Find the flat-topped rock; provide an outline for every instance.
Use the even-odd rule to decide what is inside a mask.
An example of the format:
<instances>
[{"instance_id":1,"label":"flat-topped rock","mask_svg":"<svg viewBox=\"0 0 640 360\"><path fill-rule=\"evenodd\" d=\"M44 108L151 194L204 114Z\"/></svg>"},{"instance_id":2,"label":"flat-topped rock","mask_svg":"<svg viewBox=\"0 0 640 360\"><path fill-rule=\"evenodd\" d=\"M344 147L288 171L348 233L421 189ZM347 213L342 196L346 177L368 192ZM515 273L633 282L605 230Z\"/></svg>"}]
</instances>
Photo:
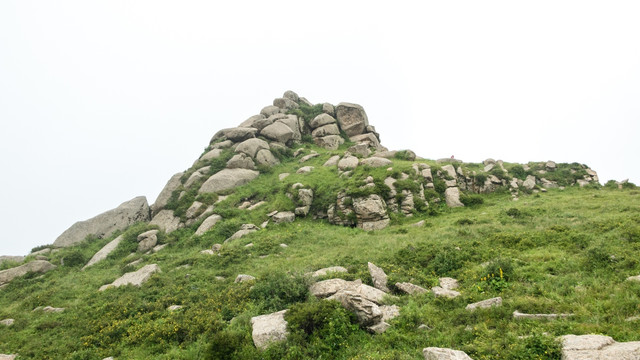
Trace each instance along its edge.
<instances>
[{"instance_id":1,"label":"flat-topped rock","mask_svg":"<svg viewBox=\"0 0 640 360\"><path fill-rule=\"evenodd\" d=\"M109 236L118 230L123 230L137 222L148 222L150 219L150 210L145 196L141 196L123 203L116 208L103 213L87 220L77 222L68 229L63 232L52 244L56 247L66 247L74 245L83 241L87 236L92 235L101 238Z\"/></svg>"},{"instance_id":2,"label":"flat-topped rock","mask_svg":"<svg viewBox=\"0 0 640 360\"><path fill-rule=\"evenodd\" d=\"M242 142L235 148L235 153L243 153L252 158L255 158L256 154L261 150L270 150L269 144L265 141L261 139L256 138L254 139L249 139Z\"/></svg>"},{"instance_id":3,"label":"flat-topped rock","mask_svg":"<svg viewBox=\"0 0 640 360\"><path fill-rule=\"evenodd\" d=\"M294 131L288 126L281 122L275 122L272 124L267 126L261 130L260 134L266 138L277 142L286 143L294 137Z\"/></svg>"},{"instance_id":4,"label":"flat-topped rock","mask_svg":"<svg viewBox=\"0 0 640 360\"><path fill-rule=\"evenodd\" d=\"M361 294L347 290L341 290L330 297L329 299L338 301L346 309L356 314L359 323L364 326L372 326L382 321L382 312L376 304Z\"/></svg>"},{"instance_id":5,"label":"flat-topped rock","mask_svg":"<svg viewBox=\"0 0 640 360\"><path fill-rule=\"evenodd\" d=\"M57 267L45 260L35 260L25 264L12 268L0 271L0 286L6 284L10 282L16 278L21 277L31 272L41 273L45 273L52 270Z\"/></svg>"},{"instance_id":6,"label":"flat-topped rock","mask_svg":"<svg viewBox=\"0 0 640 360\"><path fill-rule=\"evenodd\" d=\"M289 222L293 222L295 219L295 215L293 212L287 211L283 211L285 212L279 212L276 214L272 216L272 221L273 220L275 224L285 223Z\"/></svg>"},{"instance_id":7,"label":"flat-topped rock","mask_svg":"<svg viewBox=\"0 0 640 360\"><path fill-rule=\"evenodd\" d=\"M160 229L166 231L164 232L168 234L178 229L181 225L181 221L179 217L174 216L173 210L160 210L153 218L149 224L152 225L157 225Z\"/></svg>"},{"instance_id":8,"label":"flat-topped rock","mask_svg":"<svg viewBox=\"0 0 640 360\"><path fill-rule=\"evenodd\" d=\"M372 157L364 159L363 159L359 162L364 165L376 168L379 167L387 167L391 165L392 165L392 161L388 159L380 157Z\"/></svg>"},{"instance_id":9,"label":"flat-topped rock","mask_svg":"<svg viewBox=\"0 0 640 360\"><path fill-rule=\"evenodd\" d=\"M329 267L320 269L312 273L311 276L314 278L324 276L330 273L345 273L349 271L345 268L341 266L332 266L334 267Z\"/></svg>"},{"instance_id":10,"label":"flat-topped rock","mask_svg":"<svg viewBox=\"0 0 640 360\"><path fill-rule=\"evenodd\" d=\"M25 258L25 256L16 256L2 255L4 256L0 256L0 265L5 262L13 262L18 263L22 262Z\"/></svg>"},{"instance_id":11,"label":"flat-topped rock","mask_svg":"<svg viewBox=\"0 0 640 360\"><path fill-rule=\"evenodd\" d=\"M236 168L238 169L224 169L213 175L203 184L199 190L199 193L212 193L224 191L246 184L257 177L258 177L259 173L258 171Z\"/></svg>"},{"instance_id":12,"label":"flat-topped rock","mask_svg":"<svg viewBox=\"0 0 640 360\"><path fill-rule=\"evenodd\" d=\"M423 349L423 353L425 360L474 360L468 356L465 352L446 348L429 347Z\"/></svg>"},{"instance_id":13,"label":"flat-topped rock","mask_svg":"<svg viewBox=\"0 0 640 360\"><path fill-rule=\"evenodd\" d=\"M428 291L427 290L417 285L407 282L399 282L395 284L396 288L405 293L410 295L426 293Z\"/></svg>"},{"instance_id":14,"label":"flat-topped rock","mask_svg":"<svg viewBox=\"0 0 640 360\"><path fill-rule=\"evenodd\" d=\"M617 343L611 337L602 335L566 335L559 338L562 344L562 355L563 360L586 360L590 359L605 360L636 360L640 359L640 341Z\"/></svg>"},{"instance_id":15,"label":"flat-topped rock","mask_svg":"<svg viewBox=\"0 0 640 360\"><path fill-rule=\"evenodd\" d=\"M326 135L328 136L318 137L314 138L314 143L319 146L329 150L336 150L340 147L339 146L343 144L345 140L340 136L338 135Z\"/></svg>"},{"instance_id":16,"label":"flat-topped rock","mask_svg":"<svg viewBox=\"0 0 640 360\"><path fill-rule=\"evenodd\" d=\"M443 288L439 286L436 286L431 289L435 297L439 297L454 298L460 296L460 293L456 291L448 289Z\"/></svg>"},{"instance_id":17,"label":"flat-topped rock","mask_svg":"<svg viewBox=\"0 0 640 360\"><path fill-rule=\"evenodd\" d=\"M232 236L225 240L225 243L234 240L241 238L251 233L259 230L259 229L256 225L252 224L243 224L240 229L232 235Z\"/></svg>"},{"instance_id":18,"label":"flat-topped rock","mask_svg":"<svg viewBox=\"0 0 640 360\"><path fill-rule=\"evenodd\" d=\"M466 310L472 311L477 309L480 308L485 308L498 307L502 305L502 298L500 297L495 297L497 298L493 298L481 301L475 303L469 304L466 306Z\"/></svg>"},{"instance_id":19,"label":"flat-topped rock","mask_svg":"<svg viewBox=\"0 0 640 360\"><path fill-rule=\"evenodd\" d=\"M111 252L115 250L124 237L120 235L106 245L96 253L82 269L83 270L105 259Z\"/></svg>"},{"instance_id":20,"label":"flat-topped rock","mask_svg":"<svg viewBox=\"0 0 640 360\"><path fill-rule=\"evenodd\" d=\"M330 124L335 124L337 123L336 119L332 116L326 113L325 113L317 115L314 119L310 120L309 126L313 129L319 128Z\"/></svg>"},{"instance_id":21,"label":"flat-topped rock","mask_svg":"<svg viewBox=\"0 0 640 360\"><path fill-rule=\"evenodd\" d=\"M150 264L143 267L136 271L127 273L120 277L110 284L104 285L100 287L99 291L103 291L109 288L114 287L118 287L128 285L141 286L145 282L149 280L154 273L161 271L159 266L156 264Z\"/></svg>"}]
</instances>

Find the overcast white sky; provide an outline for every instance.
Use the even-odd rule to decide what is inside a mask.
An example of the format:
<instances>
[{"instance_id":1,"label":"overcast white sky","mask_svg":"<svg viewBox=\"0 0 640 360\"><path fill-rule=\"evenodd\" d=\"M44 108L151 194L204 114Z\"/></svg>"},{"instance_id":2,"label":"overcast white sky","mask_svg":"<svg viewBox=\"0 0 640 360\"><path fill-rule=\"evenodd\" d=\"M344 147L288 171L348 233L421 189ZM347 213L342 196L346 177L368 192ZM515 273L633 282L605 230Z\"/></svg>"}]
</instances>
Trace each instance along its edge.
<instances>
[{"instance_id":1,"label":"overcast white sky","mask_svg":"<svg viewBox=\"0 0 640 360\"><path fill-rule=\"evenodd\" d=\"M455 157L474 163L489 157L512 162L547 161L587 163L599 173L601 181L629 178L640 184L638 163L640 120L640 3L636 1L382 1L65 1L2 0L0 10L0 255L25 254L34 246L49 244L75 221L87 219L142 194L152 203L170 176L189 167L218 129L237 125L290 88L313 102L354 102L362 105L389 149L410 148L425 158Z\"/></svg>"}]
</instances>

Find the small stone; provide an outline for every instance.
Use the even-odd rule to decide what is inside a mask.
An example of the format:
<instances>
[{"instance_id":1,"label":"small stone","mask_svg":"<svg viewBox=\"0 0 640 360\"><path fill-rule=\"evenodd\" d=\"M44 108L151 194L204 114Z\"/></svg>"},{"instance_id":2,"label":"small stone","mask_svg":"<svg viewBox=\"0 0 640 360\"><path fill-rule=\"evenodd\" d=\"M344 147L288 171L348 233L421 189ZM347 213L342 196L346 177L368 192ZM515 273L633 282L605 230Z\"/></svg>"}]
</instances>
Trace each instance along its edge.
<instances>
[{"instance_id":1,"label":"small stone","mask_svg":"<svg viewBox=\"0 0 640 360\"><path fill-rule=\"evenodd\" d=\"M183 306L179 305L172 305L167 308L168 311L174 311L179 310L183 308Z\"/></svg>"},{"instance_id":2,"label":"small stone","mask_svg":"<svg viewBox=\"0 0 640 360\"><path fill-rule=\"evenodd\" d=\"M244 282L248 281L255 280L255 277L251 276L252 275L241 274L237 276L234 282L237 283Z\"/></svg>"},{"instance_id":3,"label":"small stone","mask_svg":"<svg viewBox=\"0 0 640 360\"><path fill-rule=\"evenodd\" d=\"M306 166L299 168L296 173L299 174L306 174L311 172L314 168L313 166Z\"/></svg>"},{"instance_id":4,"label":"small stone","mask_svg":"<svg viewBox=\"0 0 640 360\"><path fill-rule=\"evenodd\" d=\"M282 173L280 174L279 175L279 180L281 181L283 180L291 174L289 173Z\"/></svg>"},{"instance_id":5,"label":"small stone","mask_svg":"<svg viewBox=\"0 0 640 360\"><path fill-rule=\"evenodd\" d=\"M289 247L288 246L287 244L282 243L281 242L280 247L285 248Z\"/></svg>"},{"instance_id":6,"label":"small stone","mask_svg":"<svg viewBox=\"0 0 640 360\"><path fill-rule=\"evenodd\" d=\"M9 326L13 325L14 321L14 319L5 319L0 321L0 325Z\"/></svg>"}]
</instances>

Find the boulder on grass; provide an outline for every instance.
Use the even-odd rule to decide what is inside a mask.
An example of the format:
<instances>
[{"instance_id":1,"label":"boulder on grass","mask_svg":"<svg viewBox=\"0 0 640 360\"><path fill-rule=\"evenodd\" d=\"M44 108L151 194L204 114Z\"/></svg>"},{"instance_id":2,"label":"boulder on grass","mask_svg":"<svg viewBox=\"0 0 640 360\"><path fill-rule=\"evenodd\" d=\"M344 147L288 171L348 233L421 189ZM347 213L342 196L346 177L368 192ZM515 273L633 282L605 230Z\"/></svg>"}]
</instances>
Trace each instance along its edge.
<instances>
[{"instance_id":1,"label":"boulder on grass","mask_svg":"<svg viewBox=\"0 0 640 360\"><path fill-rule=\"evenodd\" d=\"M341 129L350 137L364 133L367 126L369 125L367 116L362 106L350 103L339 103L335 109L336 117Z\"/></svg>"},{"instance_id":2,"label":"boulder on grass","mask_svg":"<svg viewBox=\"0 0 640 360\"><path fill-rule=\"evenodd\" d=\"M111 252L115 250L123 238L122 234L111 241L107 244L92 257L89 261L82 269L83 270L105 259Z\"/></svg>"},{"instance_id":3,"label":"boulder on grass","mask_svg":"<svg viewBox=\"0 0 640 360\"><path fill-rule=\"evenodd\" d=\"M287 323L284 317L287 310L283 310L281 311L265 315L258 316L251 318L252 332L252 338L255 346L259 349L266 349L271 343L286 340L288 334L287 327Z\"/></svg>"},{"instance_id":4,"label":"boulder on grass","mask_svg":"<svg viewBox=\"0 0 640 360\"><path fill-rule=\"evenodd\" d=\"M425 360L473 360L466 353L462 351L443 348L430 347L423 349L423 353Z\"/></svg>"},{"instance_id":5,"label":"boulder on grass","mask_svg":"<svg viewBox=\"0 0 640 360\"><path fill-rule=\"evenodd\" d=\"M45 273L52 270L57 267L45 260L35 260L22 265L8 269L0 271L0 286L1 286L10 282L16 278L21 277L31 272L41 273Z\"/></svg>"},{"instance_id":6,"label":"boulder on grass","mask_svg":"<svg viewBox=\"0 0 640 360\"><path fill-rule=\"evenodd\" d=\"M229 190L247 183L254 179L259 175L258 171L237 168L239 169L224 169L213 175L203 184L199 190L199 193L211 193Z\"/></svg>"},{"instance_id":7,"label":"boulder on grass","mask_svg":"<svg viewBox=\"0 0 640 360\"><path fill-rule=\"evenodd\" d=\"M111 284L104 285L100 287L99 291L103 291L109 288L114 287L118 287L128 285L141 286L141 284L145 282L155 273L161 271L157 264L150 264L145 266L134 272L130 272L125 274L121 277L117 279Z\"/></svg>"}]
</instances>

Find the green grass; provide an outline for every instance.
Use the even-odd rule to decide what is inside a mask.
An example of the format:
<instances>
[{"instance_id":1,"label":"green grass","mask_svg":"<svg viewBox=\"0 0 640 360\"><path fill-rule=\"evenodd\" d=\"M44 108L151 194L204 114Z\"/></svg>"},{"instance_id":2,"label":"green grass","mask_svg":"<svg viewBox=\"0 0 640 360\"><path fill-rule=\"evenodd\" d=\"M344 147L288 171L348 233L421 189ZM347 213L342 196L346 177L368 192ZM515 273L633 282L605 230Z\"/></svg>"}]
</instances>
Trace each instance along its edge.
<instances>
[{"instance_id":1,"label":"green grass","mask_svg":"<svg viewBox=\"0 0 640 360\"><path fill-rule=\"evenodd\" d=\"M393 170L358 167L350 177L338 177L337 170L321 166L331 155L343 153L346 145L333 153L305 143L305 155L314 149L322 155L303 164L287 159L215 205L223 220L202 236L193 235L201 221L169 234L159 233L159 242L170 244L158 254L131 254L137 247L136 236L151 227L140 223L126 230L120 246L106 260L81 272L79 267L118 233L107 239L88 239L78 246L52 252L48 258L59 267L44 275L29 275L14 281L0 291L0 319L15 318L15 325L0 330L0 353L18 353L25 359L101 359L108 356L123 359L301 359L310 358L345 359L422 359L421 348L433 346L463 350L475 359L559 359L557 335L598 333L608 335L619 341L638 341L640 322L629 322L624 319L640 314L640 284L623 281L629 276L640 274L640 194L633 188L602 187L554 189L542 194L522 194L516 203L507 192L467 197L470 207L451 209L435 203L409 217L393 214L391 227L375 232L331 225L325 220L312 220L314 212L325 210L340 190L357 197L376 192L386 198L389 189L382 183L388 175L398 179L404 171L411 179L397 182L395 186L415 192L418 179L411 169L412 162L394 158ZM371 261L387 271L392 291L396 282L409 281L426 288L437 285L438 277L449 276L459 280L461 297L451 300L435 299L431 293L417 296L400 295L388 301L401 307L400 316L390 322L392 327L383 335L372 335L358 327L350 314L334 304L322 304L307 293L308 273L327 266L345 266L349 272L335 275L350 280L359 279L371 284L366 262ZM300 182L316 194L310 215L293 223L269 227L224 245L219 256L202 255L200 251L225 240L244 223L261 224L272 210L293 210L297 205L290 185ZM261 353L252 345L250 317L283 309L292 308L290 338ZM99 293L97 289L125 273L155 262L163 271L139 288L128 286ZM571 318L553 321L513 320L512 311L575 314ZM498 296L504 299L503 307L467 312L466 304ZM172 199L172 208L184 211L197 196L198 183L191 188L185 200ZM254 211L237 209L237 205L247 200L268 202ZM37 306L66 307L65 313L53 314L32 311ZM237 284L232 282L239 273L256 276L256 282ZM316 167L310 174L294 173L302 164ZM577 165L558 164L558 173L568 173ZM367 176L373 176L375 187L361 189ZM172 313L165 309L174 303L185 307ZM133 268L125 265L141 257L143 263ZM208 205L218 199L216 195L200 199ZM285 171L292 174L281 182L277 175ZM422 228L410 225L425 219Z\"/></svg>"}]
</instances>

